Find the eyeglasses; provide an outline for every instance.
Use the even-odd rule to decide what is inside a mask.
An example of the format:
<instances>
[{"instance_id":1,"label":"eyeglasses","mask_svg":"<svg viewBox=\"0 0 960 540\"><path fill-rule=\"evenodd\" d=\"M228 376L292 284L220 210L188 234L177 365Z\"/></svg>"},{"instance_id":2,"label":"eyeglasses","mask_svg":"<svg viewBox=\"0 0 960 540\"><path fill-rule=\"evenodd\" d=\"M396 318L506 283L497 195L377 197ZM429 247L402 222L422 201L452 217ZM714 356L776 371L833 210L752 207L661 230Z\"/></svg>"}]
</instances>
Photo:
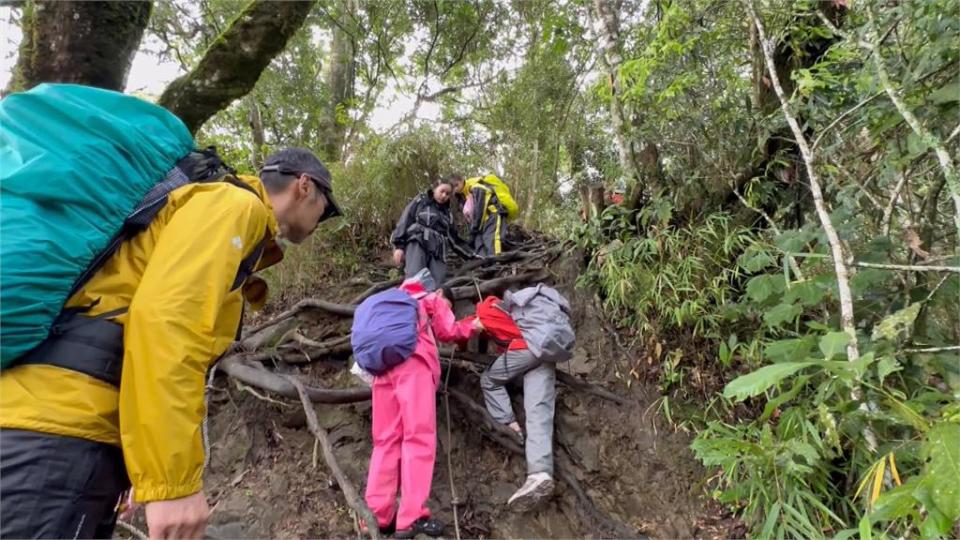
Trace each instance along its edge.
<instances>
[{"instance_id":1,"label":"eyeglasses","mask_svg":"<svg viewBox=\"0 0 960 540\"><path fill-rule=\"evenodd\" d=\"M339 212L332 200L331 190L327 187L329 180L318 179L311 174L290 169L282 169L274 165L275 166L267 166L261 169L261 172L273 172L280 175L297 177L306 176L315 186L320 193L324 196L326 204L324 211L318 220L318 224L326 220L339 215Z\"/></svg>"}]
</instances>

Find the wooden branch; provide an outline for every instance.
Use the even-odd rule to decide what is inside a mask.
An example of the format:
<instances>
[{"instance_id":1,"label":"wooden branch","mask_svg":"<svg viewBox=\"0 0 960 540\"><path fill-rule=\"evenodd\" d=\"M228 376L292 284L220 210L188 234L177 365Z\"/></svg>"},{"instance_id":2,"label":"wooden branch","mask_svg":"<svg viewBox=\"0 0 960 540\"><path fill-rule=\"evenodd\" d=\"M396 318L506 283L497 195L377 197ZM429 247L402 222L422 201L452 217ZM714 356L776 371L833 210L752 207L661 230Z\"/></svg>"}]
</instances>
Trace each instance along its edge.
<instances>
[{"instance_id":1,"label":"wooden branch","mask_svg":"<svg viewBox=\"0 0 960 540\"><path fill-rule=\"evenodd\" d=\"M248 331L251 335L270 327L284 320L295 316L301 311L312 308L316 309L320 309L332 314L345 317L352 317L356 308L355 305L333 303L322 300L312 298L308 298L298 302L297 304L275 316L270 320L259 325Z\"/></svg>"},{"instance_id":2,"label":"wooden branch","mask_svg":"<svg viewBox=\"0 0 960 540\"><path fill-rule=\"evenodd\" d=\"M249 385L263 389L288 398L298 398L296 387L280 376L263 368L258 368L243 362L236 355L222 359L216 366L229 375ZM369 388L359 387L344 389L328 389L310 387L306 389L310 400L316 403L335 404L344 404L371 400L371 392Z\"/></svg>"},{"instance_id":3,"label":"wooden branch","mask_svg":"<svg viewBox=\"0 0 960 540\"><path fill-rule=\"evenodd\" d=\"M871 24L870 33L872 40L869 48L872 53L878 77L884 90L895 107L913 131L924 143L933 148L939 162L955 205L955 214L954 219L956 228L960 233L960 175L950 155L942 141L923 126L903 100L898 90L894 88L890 80L880 49L881 40L877 38L877 29L873 14L873 8L868 5L866 12Z\"/></svg>"},{"instance_id":4,"label":"wooden branch","mask_svg":"<svg viewBox=\"0 0 960 540\"><path fill-rule=\"evenodd\" d=\"M854 262L853 265L858 267L882 269L907 271L928 272L943 272L960 274L960 267L953 266L925 265L913 265L887 264L863 262Z\"/></svg>"},{"instance_id":5,"label":"wooden branch","mask_svg":"<svg viewBox=\"0 0 960 540\"><path fill-rule=\"evenodd\" d=\"M541 270L530 271L515 275L498 278L481 282L479 286L480 293L485 295L501 292L512 285L534 283L548 279L550 275L546 269L539 269ZM480 300L477 296L477 286L464 286L452 288L453 300L474 299Z\"/></svg>"},{"instance_id":6,"label":"wooden branch","mask_svg":"<svg viewBox=\"0 0 960 540\"><path fill-rule=\"evenodd\" d=\"M582 513L598 530L603 535L615 538L645 538L630 527L613 519L599 511L594 502L581 486L577 478L572 463L562 455L558 455L555 464L555 476L568 485L573 492ZM490 439L506 449L520 456L524 456L524 449L517 441L516 436L510 428L494 421L485 408L465 394L455 389L448 389L448 394L455 399L472 418L473 424L480 428L481 432Z\"/></svg>"},{"instance_id":7,"label":"wooden branch","mask_svg":"<svg viewBox=\"0 0 960 540\"><path fill-rule=\"evenodd\" d=\"M347 504L365 520L370 538L376 540L380 539L378 522L375 516L359 495L356 489L338 463L327 431L319 424L313 404L304 385L295 377L284 374L283 378L289 382L296 390L306 416L307 426L320 444L326 463L333 474L345 497Z\"/></svg>"},{"instance_id":8,"label":"wooden branch","mask_svg":"<svg viewBox=\"0 0 960 540\"><path fill-rule=\"evenodd\" d=\"M347 345L347 352L349 352L350 334L339 336L322 342L311 339L307 337L298 331L295 331L292 335L292 339L302 346L311 348L310 352L315 355L320 354L330 354L341 351L343 346Z\"/></svg>"},{"instance_id":9,"label":"wooden branch","mask_svg":"<svg viewBox=\"0 0 960 540\"><path fill-rule=\"evenodd\" d=\"M358 304L370 296L386 289L400 285L404 279L401 278L394 279L372 284L364 291L358 295L352 300L352 304Z\"/></svg>"},{"instance_id":10,"label":"wooden branch","mask_svg":"<svg viewBox=\"0 0 960 540\"><path fill-rule=\"evenodd\" d=\"M768 40L762 23L754 8L753 0L744 0L755 25L769 76L780 103L782 112L792 131L804 162L816 210L822 226L827 236L833 257L835 274L837 278L841 309L841 326L849 337L847 351L849 362L859 359L859 349L854 316L853 299L849 283L850 273L845 261L844 249L836 230L832 223L824 197L818 173L814 165L815 158L799 123L790 110L789 103L778 76L773 56L771 44Z\"/></svg>"},{"instance_id":11,"label":"wooden branch","mask_svg":"<svg viewBox=\"0 0 960 540\"><path fill-rule=\"evenodd\" d=\"M866 262L852 261L849 265L859 267L904 271L933 272L960 273L960 267L956 266L928 265L910 265ZM830 258L831 255L811 253L792 253L793 256L804 258Z\"/></svg>"},{"instance_id":12,"label":"wooden branch","mask_svg":"<svg viewBox=\"0 0 960 540\"><path fill-rule=\"evenodd\" d=\"M945 346L943 347L915 348L909 349L904 349L903 352L908 353L930 353L941 352L956 351L960 351L960 346Z\"/></svg>"},{"instance_id":13,"label":"wooden branch","mask_svg":"<svg viewBox=\"0 0 960 540\"><path fill-rule=\"evenodd\" d=\"M170 83L157 102L170 110L184 121L191 133L195 133L205 121L237 99L249 92L269 64L285 47L289 39L301 27L316 0L275 2L268 0L254 0L234 19L230 25L213 43L193 70Z\"/></svg>"},{"instance_id":14,"label":"wooden branch","mask_svg":"<svg viewBox=\"0 0 960 540\"><path fill-rule=\"evenodd\" d=\"M853 362L859 359L859 349L854 314L853 298L849 282L850 271L847 265L843 246L832 222L823 194L818 173L814 165L815 157L799 123L790 110L788 99L781 85L774 61L771 44L768 40L762 22L757 14L752 0L744 0L757 32L769 76L780 103L782 112L790 127L801 153L807 173L815 208L830 245L838 287L841 309L841 327L848 336L849 340L846 348L848 361ZM876 436L868 425L863 432L868 450L873 454L877 448ZM861 394L859 388L855 385L850 395L855 401L859 401ZM872 408L872 404L860 402L860 409L866 411Z\"/></svg>"}]
</instances>

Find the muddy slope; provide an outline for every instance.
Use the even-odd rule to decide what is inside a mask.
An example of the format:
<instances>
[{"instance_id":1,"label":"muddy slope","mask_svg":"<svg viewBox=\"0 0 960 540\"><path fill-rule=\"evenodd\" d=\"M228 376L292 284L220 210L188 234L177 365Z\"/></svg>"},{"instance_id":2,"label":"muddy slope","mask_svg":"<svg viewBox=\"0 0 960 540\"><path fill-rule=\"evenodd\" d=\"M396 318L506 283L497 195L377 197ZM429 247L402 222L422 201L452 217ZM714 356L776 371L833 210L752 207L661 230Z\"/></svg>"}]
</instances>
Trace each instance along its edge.
<instances>
[{"instance_id":1,"label":"muddy slope","mask_svg":"<svg viewBox=\"0 0 960 540\"><path fill-rule=\"evenodd\" d=\"M606 387L621 396L626 403L622 405L560 385L558 391L555 451L568 457L576 465L578 481L600 510L638 533L653 538L714 537L736 535L733 525L702 497L702 472L688 450L688 438L661 425L650 407L656 395L639 382L628 388L613 376L615 365L633 361L610 332L604 329L590 293L571 288L577 273L577 260L565 259L551 268L557 286L573 301L579 345L573 360L558 367L579 378ZM211 460L205 484L214 510L208 536L215 538L357 538L356 523L309 433L299 403L269 396L220 376L211 395ZM511 454L486 437L454 400L450 399L450 438L442 392L438 397L438 455L430 506L437 516L449 524L447 537L455 537L450 476L458 497L458 519L462 538L564 538L604 536L581 511L569 487L560 482L552 500L531 513L519 515L507 511L505 501L523 481L525 470L523 458ZM359 489L363 488L371 446L369 403L316 406L320 421L329 432L340 464ZM345 387L357 384L346 372L344 361L325 361L298 372L316 386ZM482 403L476 376L459 370L452 373L449 384ZM359 287L343 287L341 295L346 299ZM515 410L522 411L521 403L515 399Z\"/></svg>"}]
</instances>

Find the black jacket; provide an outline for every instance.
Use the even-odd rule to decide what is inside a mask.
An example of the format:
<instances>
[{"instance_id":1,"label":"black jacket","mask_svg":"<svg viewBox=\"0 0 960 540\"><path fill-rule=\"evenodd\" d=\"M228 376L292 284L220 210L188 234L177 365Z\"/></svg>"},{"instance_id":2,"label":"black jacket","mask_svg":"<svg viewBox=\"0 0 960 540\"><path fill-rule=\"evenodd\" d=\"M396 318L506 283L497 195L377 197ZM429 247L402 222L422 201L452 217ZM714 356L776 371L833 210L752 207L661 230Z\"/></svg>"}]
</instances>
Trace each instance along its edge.
<instances>
[{"instance_id":1,"label":"black jacket","mask_svg":"<svg viewBox=\"0 0 960 540\"><path fill-rule=\"evenodd\" d=\"M447 244L451 246L463 255L467 256L463 249L464 242L457 233L454 226L449 204L442 205L436 202L431 189L414 197L406 207L399 220L391 237L392 244L399 249L404 249L407 244L413 241L417 242L429 253L435 257L445 259Z\"/></svg>"}]
</instances>

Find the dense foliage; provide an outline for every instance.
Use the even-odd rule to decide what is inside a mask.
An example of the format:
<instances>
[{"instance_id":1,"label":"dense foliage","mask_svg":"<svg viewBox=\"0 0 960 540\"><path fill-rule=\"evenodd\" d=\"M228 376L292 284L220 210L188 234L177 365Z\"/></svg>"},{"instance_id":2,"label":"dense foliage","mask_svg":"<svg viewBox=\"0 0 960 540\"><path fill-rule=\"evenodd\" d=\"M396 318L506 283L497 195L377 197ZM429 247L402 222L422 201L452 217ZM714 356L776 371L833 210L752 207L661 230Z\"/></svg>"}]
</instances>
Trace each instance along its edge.
<instances>
[{"instance_id":1,"label":"dense foliage","mask_svg":"<svg viewBox=\"0 0 960 540\"><path fill-rule=\"evenodd\" d=\"M688 2L615 3L622 63L608 76L595 4L580 2L321 2L300 33L264 74L252 95L229 108L204 127L203 136L235 152L234 162L255 165L258 153L287 143L318 147L340 128L341 146L329 154L350 216L273 278L282 287L297 283L319 264L345 277L357 269L356 253L383 245L392 221L408 197L448 171L497 171L513 185L527 225L562 232L578 219L579 190L595 183L630 192L627 201L578 226L573 236L590 258L581 285L599 288L608 316L657 356L659 385L666 396L693 397L696 389L714 392L708 411L687 423L698 431L692 449L709 469L714 496L737 511L759 537L812 537L830 534L947 536L960 514L960 408L960 313L955 190L934 152L939 144L955 159L960 101L959 6L950 0L911 0L892 3L794 2L757 5L790 114L799 120L812 151L830 221L846 249L858 357L848 362L850 334L844 331L837 277L823 221L816 212L806 168L772 83L747 3L700 0ZM201 52L176 36L205 30L176 28L158 12L151 26L186 64ZM619 100L636 169L625 167L615 148L609 103ZM394 125L375 127L369 119L397 91L413 97L412 109L394 111ZM233 3L201 3L209 25L222 24L239 9ZM885 91L878 60L889 84L927 133L918 134ZM349 93L335 87L335 62L347 63ZM250 137L253 107L262 118L262 144ZM345 37L350 55L331 54Z\"/></svg>"},{"instance_id":2,"label":"dense foliage","mask_svg":"<svg viewBox=\"0 0 960 540\"><path fill-rule=\"evenodd\" d=\"M392 223L409 197L443 174L497 172L513 187L526 226L571 238L589 261L579 285L596 289L610 320L641 349L624 379L650 377L647 361L665 398L706 401L682 425L697 432L691 449L706 466L711 495L739 514L757 537L957 537L960 512L960 189L956 163L960 141L960 7L957 0L852 1L848 0L558 0L319 0L300 29L260 77L253 91L205 123L197 139L216 146L240 171L254 171L268 152L284 145L310 146L328 159L346 215L269 276L276 290L301 295L321 277L346 280L365 263L358 256L385 248ZM142 48L190 71L245 6L229 0L156 2ZM588 193L596 187L625 194L624 203L603 209Z\"/></svg>"}]
</instances>

